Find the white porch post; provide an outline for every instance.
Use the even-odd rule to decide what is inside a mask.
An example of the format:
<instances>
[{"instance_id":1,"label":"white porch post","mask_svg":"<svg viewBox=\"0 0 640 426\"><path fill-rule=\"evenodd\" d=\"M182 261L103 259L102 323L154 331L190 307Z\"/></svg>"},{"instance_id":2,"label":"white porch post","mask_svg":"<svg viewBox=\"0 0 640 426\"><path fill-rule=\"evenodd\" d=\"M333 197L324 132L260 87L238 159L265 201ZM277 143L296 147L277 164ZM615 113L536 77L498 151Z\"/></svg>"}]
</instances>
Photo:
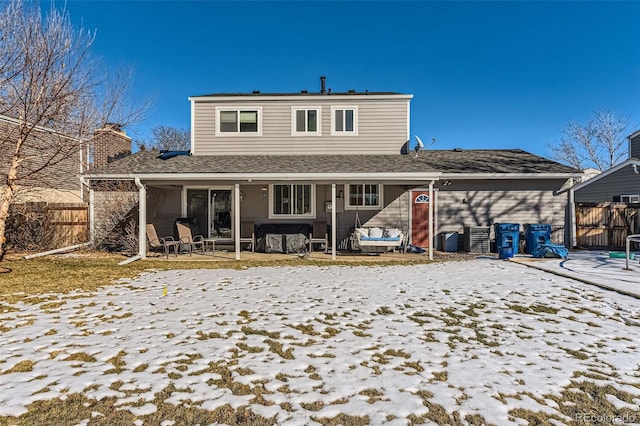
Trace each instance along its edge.
<instances>
[{"instance_id":1,"label":"white porch post","mask_svg":"<svg viewBox=\"0 0 640 426\"><path fill-rule=\"evenodd\" d=\"M146 210L146 188L141 182L139 178L135 178L135 183L139 190L139 236L138 234L139 242L139 255L141 259L146 259L146 223L147 219Z\"/></svg>"},{"instance_id":2,"label":"white porch post","mask_svg":"<svg viewBox=\"0 0 640 426\"><path fill-rule=\"evenodd\" d=\"M575 180L571 179L571 187L569 190L568 200L569 206L569 244L568 248L565 241L565 245L569 250L577 246L577 228L576 217L575 202L574 185L574 181Z\"/></svg>"},{"instance_id":3,"label":"white porch post","mask_svg":"<svg viewBox=\"0 0 640 426\"><path fill-rule=\"evenodd\" d=\"M331 210L331 241L332 251L331 249L332 260L336 260L336 246L337 232L336 225L337 219L336 212L336 184L332 183L331 204L333 207Z\"/></svg>"},{"instance_id":4,"label":"white porch post","mask_svg":"<svg viewBox=\"0 0 640 426\"><path fill-rule=\"evenodd\" d=\"M429 250L428 252L429 256L429 260L433 260L433 246L435 238L433 234L434 230L433 223L433 203L434 199L433 194L433 189L434 181L432 180L429 184L429 213L428 211L429 222L428 226L430 239L429 244Z\"/></svg>"},{"instance_id":5,"label":"white porch post","mask_svg":"<svg viewBox=\"0 0 640 426\"><path fill-rule=\"evenodd\" d=\"M240 186L238 182L234 186L234 228L235 250L235 260L240 260Z\"/></svg>"}]
</instances>

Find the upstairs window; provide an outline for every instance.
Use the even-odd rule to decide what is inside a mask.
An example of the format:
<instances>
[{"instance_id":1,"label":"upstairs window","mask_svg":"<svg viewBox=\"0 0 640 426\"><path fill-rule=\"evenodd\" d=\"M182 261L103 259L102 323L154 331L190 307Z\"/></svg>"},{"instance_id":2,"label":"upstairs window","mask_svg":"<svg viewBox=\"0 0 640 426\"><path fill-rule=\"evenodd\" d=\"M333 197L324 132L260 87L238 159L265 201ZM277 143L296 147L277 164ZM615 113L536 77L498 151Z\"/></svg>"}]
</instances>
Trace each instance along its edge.
<instances>
[{"instance_id":1,"label":"upstairs window","mask_svg":"<svg viewBox=\"0 0 640 426\"><path fill-rule=\"evenodd\" d=\"M270 198L270 218L303 217L315 217L314 202L314 186L310 184L275 184L270 186L271 197Z\"/></svg>"},{"instance_id":2,"label":"upstairs window","mask_svg":"<svg viewBox=\"0 0 640 426\"><path fill-rule=\"evenodd\" d=\"M332 107L332 135L357 135L358 131L358 126L357 107Z\"/></svg>"},{"instance_id":3,"label":"upstairs window","mask_svg":"<svg viewBox=\"0 0 640 426\"><path fill-rule=\"evenodd\" d=\"M241 109L227 108L217 108L217 119L216 134L221 135L246 134L261 135L261 118L262 112L260 108L245 108Z\"/></svg>"},{"instance_id":4,"label":"upstairs window","mask_svg":"<svg viewBox=\"0 0 640 426\"><path fill-rule=\"evenodd\" d=\"M381 186L377 184L349 184L348 202L347 209L380 209L382 206L382 199Z\"/></svg>"},{"instance_id":5,"label":"upstairs window","mask_svg":"<svg viewBox=\"0 0 640 426\"><path fill-rule=\"evenodd\" d=\"M321 135L321 111L320 107L292 107L292 135L303 136L317 136Z\"/></svg>"}]
</instances>

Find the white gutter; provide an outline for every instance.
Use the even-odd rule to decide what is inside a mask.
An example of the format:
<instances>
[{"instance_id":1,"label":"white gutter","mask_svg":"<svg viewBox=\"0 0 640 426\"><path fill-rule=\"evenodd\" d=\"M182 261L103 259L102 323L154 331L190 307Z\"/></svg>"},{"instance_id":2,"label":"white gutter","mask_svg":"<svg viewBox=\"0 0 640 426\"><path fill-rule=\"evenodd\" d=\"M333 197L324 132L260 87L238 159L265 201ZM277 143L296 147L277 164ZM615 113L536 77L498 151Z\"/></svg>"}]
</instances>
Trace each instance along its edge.
<instances>
[{"instance_id":1,"label":"white gutter","mask_svg":"<svg viewBox=\"0 0 640 426\"><path fill-rule=\"evenodd\" d=\"M102 175L86 175L85 179L116 180L131 180L137 178L147 180L235 180L243 183L262 180L268 181L320 181L335 182L341 180L348 182L356 180L361 181L371 180L377 182L384 180L394 180L403 182L430 179L440 179L443 174L439 172L425 173L372 173L294 173L286 174L282 172L275 172L273 173L164 173L142 174ZM495 177L504 179L504 175ZM568 178L567 174L561 177Z\"/></svg>"},{"instance_id":2,"label":"white gutter","mask_svg":"<svg viewBox=\"0 0 640 426\"><path fill-rule=\"evenodd\" d=\"M64 252L71 251L91 245L90 241L85 243L74 245L60 248L51 250L44 252L24 256L24 259L30 259L43 256L60 253Z\"/></svg>"},{"instance_id":3,"label":"white gutter","mask_svg":"<svg viewBox=\"0 0 640 426\"><path fill-rule=\"evenodd\" d=\"M444 173L439 176L440 179L458 180L465 179L484 179L488 180L497 179L561 179L577 178L582 176L582 173L448 173Z\"/></svg>"}]
</instances>

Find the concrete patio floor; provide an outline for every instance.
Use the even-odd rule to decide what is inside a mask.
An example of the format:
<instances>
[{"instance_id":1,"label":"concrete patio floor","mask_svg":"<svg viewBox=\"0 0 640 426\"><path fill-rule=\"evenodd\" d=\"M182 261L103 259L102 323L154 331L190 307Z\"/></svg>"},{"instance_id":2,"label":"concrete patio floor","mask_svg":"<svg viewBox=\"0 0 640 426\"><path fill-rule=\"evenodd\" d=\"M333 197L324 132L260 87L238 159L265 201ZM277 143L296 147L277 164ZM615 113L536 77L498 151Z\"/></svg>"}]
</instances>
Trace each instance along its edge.
<instances>
[{"instance_id":1,"label":"concrete patio floor","mask_svg":"<svg viewBox=\"0 0 640 426\"><path fill-rule=\"evenodd\" d=\"M419 254L413 253L391 252L380 254L369 254L353 252L337 252L336 261L343 262L374 262L401 261L428 261L428 253ZM279 253L263 253L246 251L242 251L240 256L242 261L276 261L302 259L332 262L331 253L325 253L321 251L316 251L304 254L292 253L285 254ZM204 253L180 254L176 256L172 254L167 258L164 256L148 256L148 259L163 260L171 262L190 261L235 261L235 252L231 250L220 250L216 249L214 252L208 251ZM454 256L454 253L438 253L434 252L434 258L441 259ZM463 257L468 258L472 258L476 256L464 254Z\"/></svg>"},{"instance_id":2,"label":"concrete patio floor","mask_svg":"<svg viewBox=\"0 0 640 426\"><path fill-rule=\"evenodd\" d=\"M516 256L510 260L531 267L558 275L575 279L582 282L638 298L640 298L640 265L638 260L640 253L635 253L635 260L629 260L629 270L626 269L626 263L624 258L609 258L609 251L570 251L567 259L536 259L530 256Z\"/></svg>"}]
</instances>

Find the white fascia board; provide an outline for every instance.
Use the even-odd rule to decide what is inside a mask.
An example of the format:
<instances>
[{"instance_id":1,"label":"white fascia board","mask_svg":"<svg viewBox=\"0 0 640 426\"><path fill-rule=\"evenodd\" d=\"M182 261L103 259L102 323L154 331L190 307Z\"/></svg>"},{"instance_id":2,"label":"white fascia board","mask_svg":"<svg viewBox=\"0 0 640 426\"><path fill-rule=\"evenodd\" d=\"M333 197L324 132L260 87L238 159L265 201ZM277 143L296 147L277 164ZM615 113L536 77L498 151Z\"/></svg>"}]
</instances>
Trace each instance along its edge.
<instances>
[{"instance_id":1,"label":"white fascia board","mask_svg":"<svg viewBox=\"0 0 640 426\"><path fill-rule=\"evenodd\" d=\"M591 184L599 180L628 166L635 164L640 166L640 160L634 159L630 159L613 167L591 178L572 187L572 191L578 190Z\"/></svg>"},{"instance_id":2,"label":"white fascia board","mask_svg":"<svg viewBox=\"0 0 640 426\"><path fill-rule=\"evenodd\" d=\"M133 174L111 175L85 175L84 178L88 180L129 180L137 178L147 181L152 180L160 180L164 181L173 180L177 181L204 180L218 180L246 182L251 181L307 181L311 182L318 181L372 181L376 182L393 181L413 181L436 180L442 175L438 172L432 173L319 173L299 173L295 174L273 173L180 173Z\"/></svg>"},{"instance_id":3,"label":"white fascia board","mask_svg":"<svg viewBox=\"0 0 640 426\"><path fill-rule=\"evenodd\" d=\"M280 96L274 95L253 95L249 94L245 96L241 95L235 96L199 96L189 97L189 101L202 102L249 102L260 103L264 101L288 101L303 102L323 100L349 101L358 100L383 100L396 99L401 100L412 99L414 95L406 94L371 94L345 95L323 94L311 95L307 94L303 95L284 95Z\"/></svg>"},{"instance_id":4,"label":"white fascia board","mask_svg":"<svg viewBox=\"0 0 640 426\"><path fill-rule=\"evenodd\" d=\"M506 179L510 180L517 179L565 179L581 177L582 173L502 173L455 173L451 174L441 174L440 179L458 180L462 179L471 180L491 180Z\"/></svg>"},{"instance_id":5,"label":"white fascia board","mask_svg":"<svg viewBox=\"0 0 640 426\"><path fill-rule=\"evenodd\" d=\"M627 137L629 140L634 138L639 135L640 135L640 130L638 130L634 132L628 136Z\"/></svg>"}]
</instances>

